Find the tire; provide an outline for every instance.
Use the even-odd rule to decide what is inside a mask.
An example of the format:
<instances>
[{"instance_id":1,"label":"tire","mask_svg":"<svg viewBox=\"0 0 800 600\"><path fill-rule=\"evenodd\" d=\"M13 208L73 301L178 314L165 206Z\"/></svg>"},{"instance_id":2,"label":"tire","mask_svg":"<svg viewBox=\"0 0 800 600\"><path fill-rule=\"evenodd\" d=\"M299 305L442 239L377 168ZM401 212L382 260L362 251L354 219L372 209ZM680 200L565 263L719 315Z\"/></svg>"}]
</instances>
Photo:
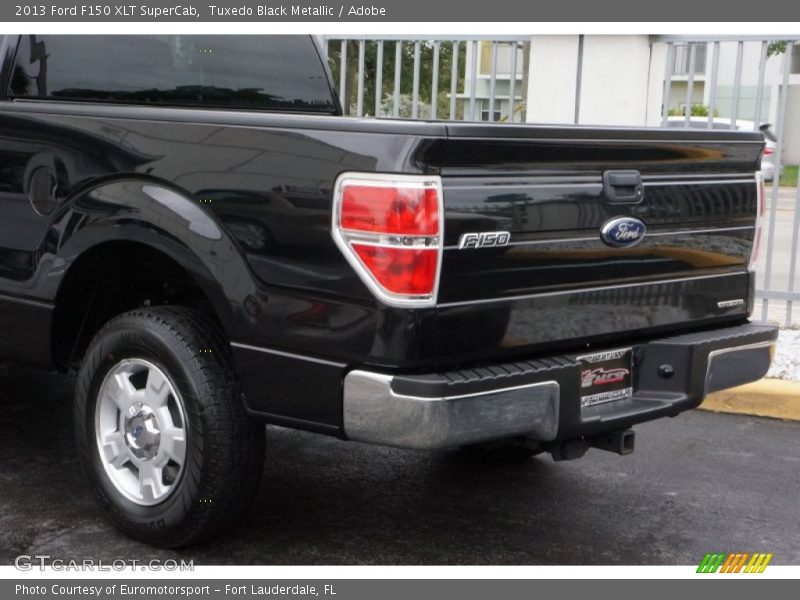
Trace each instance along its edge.
<instances>
[{"instance_id":1,"label":"tire","mask_svg":"<svg viewBox=\"0 0 800 600\"><path fill-rule=\"evenodd\" d=\"M160 547L176 548L200 541L233 527L237 517L244 514L255 495L263 468L265 427L245 412L229 346L218 328L195 311L180 307L156 307L131 311L109 321L92 340L77 378L74 417L77 449L99 504L113 525L132 538Z\"/></svg>"}]
</instances>

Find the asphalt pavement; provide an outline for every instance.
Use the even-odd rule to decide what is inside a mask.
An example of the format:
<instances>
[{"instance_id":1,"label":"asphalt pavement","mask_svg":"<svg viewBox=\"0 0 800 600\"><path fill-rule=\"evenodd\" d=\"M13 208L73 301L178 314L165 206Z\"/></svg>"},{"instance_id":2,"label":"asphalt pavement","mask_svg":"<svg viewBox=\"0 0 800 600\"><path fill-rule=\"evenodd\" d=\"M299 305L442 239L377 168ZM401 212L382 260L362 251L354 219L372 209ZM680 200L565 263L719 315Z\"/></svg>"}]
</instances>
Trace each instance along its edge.
<instances>
[{"instance_id":1,"label":"asphalt pavement","mask_svg":"<svg viewBox=\"0 0 800 600\"><path fill-rule=\"evenodd\" d=\"M44 554L63 559L194 559L196 564L515 564L698 564L706 552L774 552L773 564L800 564L800 423L697 411L637 427L637 451L626 458L592 449L581 461L554 463L547 455L511 464L477 460L457 451L421 452L376 447L272 427L268 428L267 463L259 496L245 526L212 543L179 552L159 550L129 540L108 526L95 506L74 456L71 426L72 381L55 375L21 370L0 378L0 564L11 564L18 554Z\"/></svg>"}]
</instances>

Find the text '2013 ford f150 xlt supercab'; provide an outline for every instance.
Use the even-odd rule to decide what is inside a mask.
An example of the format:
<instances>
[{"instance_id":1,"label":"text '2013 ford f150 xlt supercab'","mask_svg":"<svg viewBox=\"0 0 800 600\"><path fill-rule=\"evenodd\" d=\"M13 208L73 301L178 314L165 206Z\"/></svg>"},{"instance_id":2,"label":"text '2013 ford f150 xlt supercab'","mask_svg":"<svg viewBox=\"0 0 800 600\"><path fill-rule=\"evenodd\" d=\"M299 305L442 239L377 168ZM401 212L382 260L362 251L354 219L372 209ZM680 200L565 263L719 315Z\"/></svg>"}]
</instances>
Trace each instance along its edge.
<instances>
[{"instance_id":1,"label":"text '2013 ford f150 xlt supercab'","mask_svg":"<svg viewBox=\"0 0 800 600\"><path fill-rule=\"evenodd\" d=\"M754 299L754 265L763 200L757 171L764 142L760 132L578 127L344 118L320 45L310 36L81 36L25 35L4 37L0 132L0 359L77 373L74 419L78 452L105 513L125 533L154 544L179 547L226 528L255 494L264 463L264 422L355 440L411 448L508 448L523 453L550 452L557 461L580 457L590 446L627 454L633 450L633 425L698 407L707 393L758 379L768 371L777 329L748 321Z\"/></svg>"}]
</instances>

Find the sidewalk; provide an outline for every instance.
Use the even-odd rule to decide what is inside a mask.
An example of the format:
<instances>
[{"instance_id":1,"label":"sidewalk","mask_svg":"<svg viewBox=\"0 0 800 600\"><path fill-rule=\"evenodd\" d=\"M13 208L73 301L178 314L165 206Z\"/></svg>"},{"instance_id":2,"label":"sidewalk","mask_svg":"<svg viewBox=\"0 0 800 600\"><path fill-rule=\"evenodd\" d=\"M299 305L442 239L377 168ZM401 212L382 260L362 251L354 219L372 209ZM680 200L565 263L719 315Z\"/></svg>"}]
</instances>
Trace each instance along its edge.
<instances>
[{"instance_id":1,"label":"sidewalk","mask_svg":"<svg viewBox=\"0 0 800 600\"><path fill-rule=\"evenodd\" d=\"M716 412L731 413L800 421L800 382L775 379L763 379L756 382L709 395L700 407L701 409Z\"/></svg>"},{"instance_id":2,"label":"sidewalk","mask_svg":"<svg viewBox=\"0 0 800 600\"><path fill-rule=\"evenodd\" d=\"M781 329L772 366L767 377L756 382L709 395L699 408L710 411L759 416L790 420L800 420L800 329Z\"/></svg>"}]
</instances>

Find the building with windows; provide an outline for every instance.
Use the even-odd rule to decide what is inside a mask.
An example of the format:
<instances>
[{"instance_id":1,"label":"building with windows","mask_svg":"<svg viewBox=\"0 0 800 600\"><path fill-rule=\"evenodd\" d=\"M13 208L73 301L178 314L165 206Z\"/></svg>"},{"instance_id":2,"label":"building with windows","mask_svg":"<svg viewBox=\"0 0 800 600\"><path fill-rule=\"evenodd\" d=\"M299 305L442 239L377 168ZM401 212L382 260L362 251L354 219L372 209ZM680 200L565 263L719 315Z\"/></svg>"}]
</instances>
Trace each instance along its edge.
<instances>
[{"instance_id":1,"label":"building with windows","mask_svg":"<svg viewBox=\"0 0 800 600\"><path fill-rule=\"evenodd\" d=\"M464 90L456 95L457 100L461 105L464 115L471 116L473 120L490 121L525 121L524 97L526 44L522 42L508 42L494 44L488 40L467 44L464 68Z\"/></svg>"},{"instance_id":2,"label":"building with windows","mask_svg":"<svg viewBox=\"0 0 800 600\"><path fill-rule=\"evenodd\" d=\"M614 35L539 35L441 39L424 36L417 38L353 39L349 56L341 53L349 38L327 38L329 55L341 97L348 97L346 112L359 116L377 114L382 117L433 118L478 121L615 126L660 126L668 115L678 120L689 112L697 116L710 114L719 119L718 126L731 126L732 116L741 127L771 124L774 132L783 136L783 164L800 164L800 43L788 44L777 38L742 37L694 38L683 36ZM367 60L376 48L381 60ZM778 115L785 112L783 128L778 125ZM782 94L785 72L787 93ZM371 112L372 102L381 106ZM779 104L785 96L785 111Z\"/></svg>"},{"instance_id":3,"label":"building with windows","mask_svg":"<svg viewBox=\"0 0 800 600\"><path fill-rule=\"evenodd\" d=\"M530 67L527 79L526 121L530 122L569 123L606 125L657 126L662 122L664 103L671 115L684 115L688 107L694 106L697 113L711 108L716 118L731 119L735 110L737 119L775 126L778 119L784 60L789 60L788 89L785 114L783 164L800 164L800 45L794 45L788 57L779 44L770 45L771 55L765 60L761 99L758 95L762 46L761 40L737 40L714 42L674 42L674 60L670 59L666 40L644 35L596 36L570 36L533 36L530 40Z\"/></svg>"},{"instance_id":4,"label":"building with windows","mask_svg":"<svg viewBox=\"0 0 800 600\"><path fill-rule=\"evenodd\" d=\"M755 125L770 124L773 128L778 120L780 94L783 78L784 51L779 43L768 45L766 60L764 64L763 85L759 86L762 43L758 41L744 41L740 47L737 41L723 41L718 44L704 42L676 44L668 102L670 114L684 114L688 106L693 105L696 113L699 108L712 110L715 117L730 119L735 111L738 120L752 121ZM800 162L800 46L794 46L789 57L788 93L786 110L784 162L795 164ZM691 86L691 103L688 95ZM762 95L759 101L759 87Z\"/></svg>"}]
</instances>

